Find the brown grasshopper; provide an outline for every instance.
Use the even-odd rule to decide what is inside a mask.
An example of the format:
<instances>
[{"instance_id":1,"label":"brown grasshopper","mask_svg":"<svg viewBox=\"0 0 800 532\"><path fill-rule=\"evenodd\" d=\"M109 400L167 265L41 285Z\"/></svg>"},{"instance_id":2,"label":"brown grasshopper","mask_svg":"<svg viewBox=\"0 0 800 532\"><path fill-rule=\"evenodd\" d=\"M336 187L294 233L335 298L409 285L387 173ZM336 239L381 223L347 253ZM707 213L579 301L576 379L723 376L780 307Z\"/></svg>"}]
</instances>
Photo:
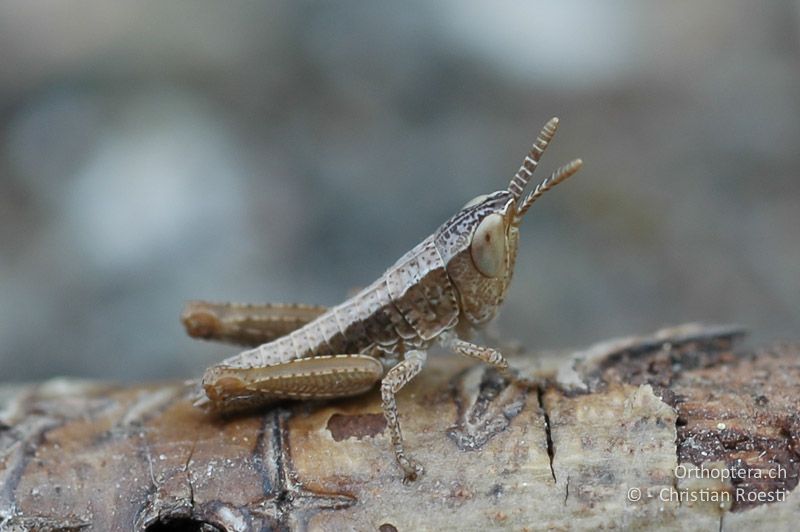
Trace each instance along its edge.
<instances>
[{"instance_id":1,"label":"brown grasshopper","mask_svg":"<svg viewBox=\"0 0 800 532\"><path fill-rule=\"evenodd\" d=\"M507 189L476 197L432 234L398 260L379 279L333 309L295 305L245 305L190 302L181 317L190 336L256 346L207 369L201 382L211 408L224 412L262 405L281 399L325 399L363 394L381 381L382 404L396 459L407 481L415 479L424 469L405 453L395 401L396 393L419 373L426 361L426 351L435 341L450 350L486 362L514 380L505 358L496 349L476 345L461 338L492 320L504 298L512 276L517 251L519 228L525 213L542 194L578 171L582 164L579 158L558 169L524 198L522 193L559 124L556 117L546 123Z\"/></svg>"}]
</instances>

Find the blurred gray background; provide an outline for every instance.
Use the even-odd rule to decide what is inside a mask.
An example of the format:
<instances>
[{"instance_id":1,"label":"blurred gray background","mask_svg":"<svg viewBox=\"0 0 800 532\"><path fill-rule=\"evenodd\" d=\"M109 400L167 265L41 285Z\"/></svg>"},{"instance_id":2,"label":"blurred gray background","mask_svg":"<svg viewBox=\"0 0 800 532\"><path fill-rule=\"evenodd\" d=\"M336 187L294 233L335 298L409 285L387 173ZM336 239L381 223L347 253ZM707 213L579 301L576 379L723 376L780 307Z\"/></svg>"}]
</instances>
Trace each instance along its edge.
<instances>
[{"instance_id":1,"label":"blurred gray background","mask_svg":"<svg viewBox=\"0 0 800 532\"><path fill-rule=\"evenodd\" d=\"M743 323L763 342L800 338L800 2L686 1L665 3L569 1L312 2L79 2L8 0L0 5L0 380L9 381L67 375L135 380L195 376L208 364L237 350L186 340L177 317L187 298L338 304L349 289L369 283L473 196L506 186L542 124L553 114L563 119L559 135L545 157L541 176L575 156L586 160L583 172L542 200L526 218L513 288L497 324L500 331L534 349L574 346L691 320Z\"/></svg>"}]
</instances>

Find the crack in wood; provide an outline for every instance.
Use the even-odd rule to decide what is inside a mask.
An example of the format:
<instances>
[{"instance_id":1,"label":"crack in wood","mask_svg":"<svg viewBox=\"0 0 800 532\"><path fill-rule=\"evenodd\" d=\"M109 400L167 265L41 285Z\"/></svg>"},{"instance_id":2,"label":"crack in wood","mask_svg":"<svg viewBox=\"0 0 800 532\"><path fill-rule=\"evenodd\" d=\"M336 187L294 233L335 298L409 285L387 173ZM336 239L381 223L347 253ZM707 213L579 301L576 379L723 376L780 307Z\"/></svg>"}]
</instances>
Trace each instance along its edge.
<instances>
[{"instance_id":1,"label":"crack in wood","mask_svg":"<svg viewBox=\"0 0 800 532\"><path fill-rule=\"evenodd\" d=\"M553 481L557 483L557 478L555 472L554 465L555 449L552 437L550 416L544 400L544 388L540 383L537 387L537 399L540 410L542 412L544 420L547 450L549 461L549 466Z\"/></svg>"},{"instance_id":2,"label":"crack in wood","mask_svg":"<svg viewBox=\"0 0 800 532\"><path fill-rule=\"evenodd\" d=\"M262 455L262 459L273 463L275 479L270 485L270 489L265 491L266 498L254 506L253 513L267 518L270 528L276 530L285 530L304 529L309 518L318 511L342 509L357 503L355 497L342 493L325 494L306 489L296 478L292 465L288 442L288 432L286 424L292 414L290 410L278 408L266 416L264 435L269 431L270 451Z\"/></svg>"}]
</instances>

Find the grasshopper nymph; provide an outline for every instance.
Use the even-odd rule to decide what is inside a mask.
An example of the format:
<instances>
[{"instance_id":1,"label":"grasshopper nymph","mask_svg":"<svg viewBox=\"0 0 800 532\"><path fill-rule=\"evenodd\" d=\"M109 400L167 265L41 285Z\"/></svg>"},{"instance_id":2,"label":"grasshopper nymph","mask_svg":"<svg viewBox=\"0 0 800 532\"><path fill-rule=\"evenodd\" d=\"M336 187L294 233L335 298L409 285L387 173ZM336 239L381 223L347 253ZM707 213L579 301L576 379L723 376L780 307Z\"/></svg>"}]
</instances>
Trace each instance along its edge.
<instances>
[{"instance_id":1,"label":"grasshopper nymph","mask_svg":"<svg viewBox=\"0 0 800 532\"><path fill-rule=\"evenodd\" d=\"M506 359L495 349L477 345L460 338L462 333L482 326L494 317L508 289L513 272L520 226L525 213L542 194L578 171L583 164L579 158L556 170L525 196L523 192L559 124L555 117L544 126L520 168L506 189L474 198L432 234L398 260L379 279L343 303L331 308L291 305L243 305L190 302L181 317L190 336L255 346L207 369L201 382L212 409L226 411L262 405L281 399L323 399L364 394L380 381L383 410L397 461L407 481L415 479L424 469L405 453L395 402L396 393L419 373L426 361L426 351L435 341L450 350L483 361L511 377Z\"/></svg>"}]
</instances>

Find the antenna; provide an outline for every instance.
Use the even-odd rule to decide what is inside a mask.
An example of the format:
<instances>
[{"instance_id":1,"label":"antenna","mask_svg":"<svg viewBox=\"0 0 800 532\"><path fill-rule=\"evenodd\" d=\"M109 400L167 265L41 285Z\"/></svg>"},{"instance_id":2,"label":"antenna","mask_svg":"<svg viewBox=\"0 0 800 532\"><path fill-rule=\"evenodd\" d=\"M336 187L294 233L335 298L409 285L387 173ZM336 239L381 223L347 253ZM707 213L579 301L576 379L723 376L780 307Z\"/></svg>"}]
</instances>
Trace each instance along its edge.
<instances>
[{"instance_id":1,"label":"antenna","mask_svg":"<svg viewBox=\"0 0 800 532\"><path fill-rule=\"evenodd\" d=\"M528 154L525 158L520 168L509 184L508 189L516 201L521 197L525 187L532 176L542 155L558 129L559 121L558 117L552 117L545 125L542 129Z\"/></svg>"},{"instance_id":2,"label":"antenna","mask_svg":"<svg viewBox=\"0 0 800 532\"><path fill-rule=\"evenodd\" d=\"M525 199L522 204L518 209L516 218L521 219L533 203L546 192L576 173L583 165L582 159L576 159L554 171L550 176L539 183L536 187Z\"/></svg>"}]
</instances>

